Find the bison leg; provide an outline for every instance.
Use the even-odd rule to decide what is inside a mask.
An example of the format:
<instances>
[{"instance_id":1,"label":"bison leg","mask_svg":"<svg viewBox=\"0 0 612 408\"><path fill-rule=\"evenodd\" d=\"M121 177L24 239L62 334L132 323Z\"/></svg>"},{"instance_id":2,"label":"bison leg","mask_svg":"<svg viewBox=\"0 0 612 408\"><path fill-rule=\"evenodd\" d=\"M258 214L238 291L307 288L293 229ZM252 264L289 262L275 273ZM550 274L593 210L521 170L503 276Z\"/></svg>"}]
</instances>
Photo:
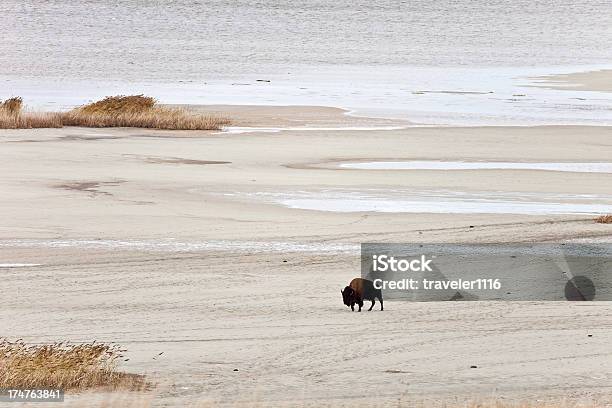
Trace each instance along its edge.
<instances>
[{"instance_id":1,"label":"bison leg","mask_svg":"<svg viewBox=\"0 0 612 408\"><path fill-rule=\"evenodd\" d=\"M360 313L363 306L363 302L361 299L358 304L359 306L359 310L358 310Z\"/></svg>"},{"instance_id":2,"label":"bison leg","mask_svg":"<svg viewBox=\"0 0 612 408\"><path fill-rule=\"evenodd\" d=\"M383 308L383 302L382 298L379 298L380 303L381 307L380 309L381 311L385 310Z\"/></svg>"},{"instance_id":3,"label":"bison leg","mask_svg":"<svg viewBox=\"0 0 612 408\"><path fill-rule=\"evenodd\" d=\"M370 308L369 307L368 311L371 311L375 304L375 298L373 298L372 301Z\"/></svg>"},{"instance_id":4,"label":"bison leg","mask_svg":"<svg viewBox=\"0 0 612 408\"><path fill-rule=\"evenodd\" d=\"M354 307L355 303L353 301L351 304L351 310L354 311Z\"/></svg>"}]
</instances>

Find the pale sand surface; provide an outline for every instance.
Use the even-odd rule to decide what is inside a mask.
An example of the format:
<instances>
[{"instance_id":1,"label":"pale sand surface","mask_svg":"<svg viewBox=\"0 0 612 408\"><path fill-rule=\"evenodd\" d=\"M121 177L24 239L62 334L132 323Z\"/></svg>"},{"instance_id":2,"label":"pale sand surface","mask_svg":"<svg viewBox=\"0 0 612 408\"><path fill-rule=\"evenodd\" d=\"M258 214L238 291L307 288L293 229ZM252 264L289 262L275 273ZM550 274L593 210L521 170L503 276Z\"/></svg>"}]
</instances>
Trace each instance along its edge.
<instances>
[{"instance_id":1,"label":"pale sand surface","mask_svg":"<svg viewBox=\"0 0 612 408\"><path fill-rule=\"evenodd\" d=\"M172 106L183 106L193 110L232 118L232 126L265 127L283 127L287 128L296 127L368 127L407 126L411 124L408 120L362 117L352 115L349 111L340 108L313 106L291 106L231 105L168 105Z\"/></svg>"},{"instance_id":2,"label":"pale sand surface","mask_svg":"<svg viewBox=\"0 0 612 408\"><path fill-rule=\"evenodd\" d=\"M64 340L117 342L127 347L129 360L122 364L127 371L146 373L159 384L152 397L156 405L179 406L202 403L254 406L414 406L415 400L436 404L475 399L594 399L609 403L612 387L610 303L387 303L384 311L352 313L342 304L339 289L360 273L358 252L333 253L333 245L366 242L554 242L572 239L612 241L612 226L595 224L590 216L560 216L340 213L290 209L248 197L250 193L340 188L424 188L589 194L610 194L612 174L529 171L390 172L320 168L316 165L341 160L401 159L539 161L608 161L612 156L612 141L609 127L492 127L484 128L414 128L390 131L289 131L277 133L222 134L211 132L173 132L136 129L72 129L0 131L0 263L41 265L2 269L1 324L3 335L35 342ZM245 251L177 251L153 245L154 251L128 247L132 242L167 243L169 238L188 243L257 241ZM320 249L309 252L256 250L278 242L312 243ZM281 123L313 124L301 108L285 109ZM346 124L342 111L323 109L331 124ZM108 396L67 397L81 407ZM254 125L279 124L246 112Z\"/></svg>"},{"instance_id":3,"label":"pale sand surface","mask_svg":"<svg viewBox=\"0 0 612 408\"><path fill-rule=\"evenodd\" d=\"M555 89L565 89L591 91L612 92L612 70L597 70L599 71L576 72L577 73L552 75L531 78L541 83L537 86L541 87Z\"/></svg>"}]
</instances>

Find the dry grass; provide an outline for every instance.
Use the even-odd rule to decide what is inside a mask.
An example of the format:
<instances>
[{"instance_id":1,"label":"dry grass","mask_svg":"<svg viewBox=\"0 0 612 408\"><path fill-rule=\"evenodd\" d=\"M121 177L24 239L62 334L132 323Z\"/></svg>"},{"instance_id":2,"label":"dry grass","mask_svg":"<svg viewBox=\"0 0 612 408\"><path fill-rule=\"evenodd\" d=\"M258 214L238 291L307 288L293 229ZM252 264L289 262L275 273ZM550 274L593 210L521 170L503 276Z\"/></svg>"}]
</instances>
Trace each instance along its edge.
<instances>
[{"instance_id":1,"label":"dry grass","mask_svg":"<svg viewBox=\"0 0 612 408\"><path fill-rule=\"evenodd\" d=\"M229 120L225 118L193 113L181 108L170 108L157 106L156 99L142 95L132 95L130 96L111 96L96 102L76 108L68 112L60 113L40 113L22 111L22 98L12 98L0 104L0 129L45 128L58 128L64 126L99 127L130 127L175 130L219 130L223 126L229 124Z\"/></svg>"},{"instance_id":2,"label":"dry grass","mask_svg":"<svg viewBox=\"0 0 612 408\"><path fill-rule=\"evenodd\" d=\"M96 114L105 115L128 114L135 114L144 112L153 109L156 103L154 98L141 95L134 95L130 96L110 96L98 101L81 107L76 109L81 113L91 115Z\"/></svg>"},{"instance_id":3,"label":"dry grass","mask_svg":"<svg viewBox=\"0 0 612 408\"><path fill-rule=\"evenodd\" d=\"M60 114L56 113L32 112L23 112L23 103L21 97L14 97L1 102L0 100L0 129L20 129L43 128L57 128L62 127L61 118Z\"/></svg>"},{"instance_id":4,"label":"dry grass","mask_svg":"<svg viewBox=\"0 0 612 408\"><path fill-rule=\"evenodd\" d=\"M96 102L75 109L62 115L62 122L67 126L102 127L132 127L177 130L218 130L224 125L229 123L228 119L199 114L195 114L179 108L169 108L157 106L154 98L141 95L133 95L131 96L112 96Z\"/></svg>"},{"instance_id":5,"label":"dry grass","mask_svg":"<svg viewBox=\"0 0 612 408\"><path fill-rule=\"evenodd\" d=\"M20 113L22 108L23 102L21 97L12 97L0 103L0 110L8 114L14 114L16 115Z\"/></svg>"},{"instance_id":6,"label":"dry grass","mask_svg":"<svg viewBox=\"0 0 612 408\"><path fill-rule=\"evenodd\" d=\"M16 115L5 113L7 112L0 111L0 129L22 129L45 128L62 128L62 121L60 113L31 112L27 112Z\"/></svg>"},{"instance_id":7,"label":"dry grass","mask_svg":"<svg viewBox=\"0 0 612 408\"><path fill-rule=\"evenodd\" d=\"M120 389L133 391L146 389L149 385L142 375L130 374L117 371L116 366L124 351L115 346L94 343L82 344L76 344L58 343L46 345L28 345L21 341L11 342L5 339L0 339L0 388L48 388L70 390L82 390L102 388L112 390Z\"/></svg>"},{"instance_id":8,"label":"dry grass","mask_svg":"<svg viewBox=\"0 0 612 408\"><path fill-rule=\"evenodd\" d=\"M597 217L595 220L596 223L607 224L612 224L612 215L604 215Z\"/></svg>"}]
</instances>

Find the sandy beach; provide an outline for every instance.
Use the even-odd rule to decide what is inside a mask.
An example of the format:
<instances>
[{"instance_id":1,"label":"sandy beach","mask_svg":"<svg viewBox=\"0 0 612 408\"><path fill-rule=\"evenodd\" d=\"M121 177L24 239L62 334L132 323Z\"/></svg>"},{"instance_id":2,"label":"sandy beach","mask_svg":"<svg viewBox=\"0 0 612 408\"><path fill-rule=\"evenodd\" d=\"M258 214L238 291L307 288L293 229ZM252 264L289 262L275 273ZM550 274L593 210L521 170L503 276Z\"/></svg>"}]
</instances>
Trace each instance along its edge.
<instances>
[{"instance_id":1,"label":"sandy beach","mask_svg":"<svg viewBox=\"0 0 612 408\"><path fill-rule=\"evenodd\" d=\"M243 406L398 406L458 404L476 400L591 400L611 404L612 368L609 345L612 334L609 303L505 302L388 303L383 311L352 313L342 304L339 289L359 273L359 242L609 242L612 238L611 226L593 223L594 214L571 212L577 202L609 206L612 174L532 170L388 171L338 168L339 163L388 160L543 162L606 162L612 155L609 127L588 126L494 127L410 127L410 122L347 116L342 109L316 107L199 106L209 112L229 112L236 128L254 127L258 131L216 132L70 128L37 130L4 130L0 135L0 182L4 194L0 204L0 260L3 279L2 311L0 325L29 342L94 340L119 343L128 349L124 370L147 374L158 386L146 396L68 395L68 403L97 406L104 398L151 399L157 407L196 404ZM491 200L547 201L557 200L567 206L569 214L359 212L304 209L292 205L295 196L324 199L330 195L373 195L390 191L387 201L417 192L431 198L431 191L477 194Z\"/></svg>"},{"instance_id":2,"label":"sandy beach","mask_svg":"<svg viewBox=\"0 0 612 408\"><path fill-rule=\"evenodd\" d=\"M612 408L612 248L612 24L609 1L594 0L511 1L278 0L119 1L3 0L0 51L0 407L14 396L8 389L66 389L64 408L239 407ZM389 252L406 265L421 264L421 270L379 271L372 265ZM422 288L374 288L377 272L403 283L416 277ZM428 292L425 276L441 287Z\"/></svg>"}]
</instances>

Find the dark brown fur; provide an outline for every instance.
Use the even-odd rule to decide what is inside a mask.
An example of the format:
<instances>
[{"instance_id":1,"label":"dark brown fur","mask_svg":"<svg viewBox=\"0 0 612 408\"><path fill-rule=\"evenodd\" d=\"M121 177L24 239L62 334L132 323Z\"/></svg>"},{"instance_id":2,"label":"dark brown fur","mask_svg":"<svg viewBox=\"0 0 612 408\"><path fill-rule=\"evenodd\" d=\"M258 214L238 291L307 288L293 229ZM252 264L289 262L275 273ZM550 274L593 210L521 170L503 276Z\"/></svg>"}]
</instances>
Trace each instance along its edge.
<instances>
[{"instance_id":1,"label":"dark brown fur","mask_svg":"<svg viewBox=\"0 0 612 408\"><path fill-rule=\"evenodd\" d=\"M383 299L381 290L375 288L373 282L369 280L361 278L355 278L350 283L341 293L343 297L343 301L345 305L351 307L352 312L356 303L359 307L359 313L363 305L363 300L370 300L372 303L368 311L371 311L375 303L375 299L378 298L381 305L381 312L383 309Z\"/></svg>"}]
</instances>

